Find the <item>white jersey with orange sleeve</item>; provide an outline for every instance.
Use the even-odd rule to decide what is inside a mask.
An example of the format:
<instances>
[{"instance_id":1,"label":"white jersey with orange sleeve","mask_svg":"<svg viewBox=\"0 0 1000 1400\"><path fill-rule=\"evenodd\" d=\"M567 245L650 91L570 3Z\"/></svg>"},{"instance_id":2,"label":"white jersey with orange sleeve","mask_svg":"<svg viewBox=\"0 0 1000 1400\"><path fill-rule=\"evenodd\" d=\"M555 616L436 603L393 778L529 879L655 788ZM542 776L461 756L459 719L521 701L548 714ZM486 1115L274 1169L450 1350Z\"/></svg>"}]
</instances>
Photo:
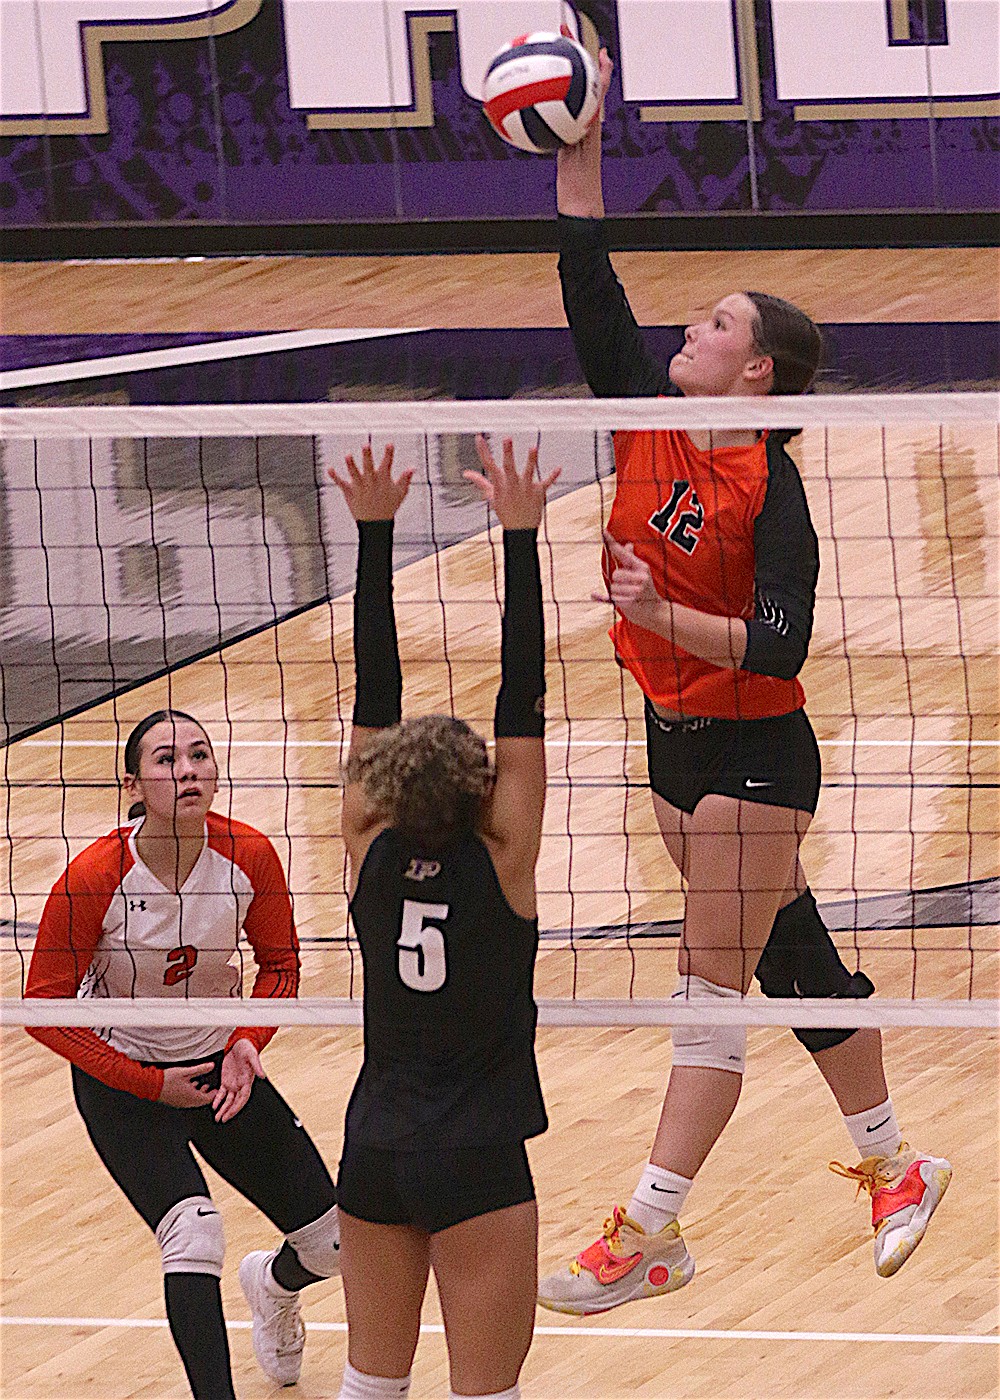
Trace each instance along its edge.
<instances>
[{"instance_id":1,"label":"white jersey with orange sleeve","mask_svg":"<svg viewBox=\"0 0 1000 1400\"><path fill-rule=\"evenodd\" d=\"M53 888L42 916L25 994L38 997L236 997L242 992L241 934L250 945L257 967L253 997L295 997L298 988L299 958L290 897L282 865L270 841L253 827L209 812L203 850L179 893L166 888L140 860L135 842L143 819L107 834L76 857ZM132 1061L164 1063L205 1059L243 1035L261 1049L273 1035L273 1028L242 1028L231 1033L225 1028L179 1026L175 1028L107 1027L93 1035L49 1030L38 1037L105 1082L141 1093L139 1082L107 1047Z\"/></svg>"}]
</instances>

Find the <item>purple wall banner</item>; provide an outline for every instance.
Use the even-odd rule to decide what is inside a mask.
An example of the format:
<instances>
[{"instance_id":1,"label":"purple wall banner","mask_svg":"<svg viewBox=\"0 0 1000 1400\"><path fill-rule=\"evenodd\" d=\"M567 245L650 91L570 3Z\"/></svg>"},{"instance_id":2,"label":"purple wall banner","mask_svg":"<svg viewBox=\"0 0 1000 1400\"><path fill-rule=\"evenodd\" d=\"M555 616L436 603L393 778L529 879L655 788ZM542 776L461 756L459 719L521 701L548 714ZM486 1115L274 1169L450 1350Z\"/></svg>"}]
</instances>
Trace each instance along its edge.
<instances>
[{"instance_id":1,"label":"purple wall banner","mask_svg":"<svg viewBox=\"0 0 1000 1400\"><path fill-rule=\"evenodd\" d=\"M770 212L986 211L1000 209L1000 9L995 0L851 0L850 5L778 0L582 0L575 15L558 0L93 0L3 0L0 54L0 220L8 226L188 222L248 224L534 218L553 212L553 162L505 146L480 112L482 74L491 55L514 35L571 20L588 49L606 44L616 64L604 122L606 204L611 215Z\"/></svg>"}]
</instances>

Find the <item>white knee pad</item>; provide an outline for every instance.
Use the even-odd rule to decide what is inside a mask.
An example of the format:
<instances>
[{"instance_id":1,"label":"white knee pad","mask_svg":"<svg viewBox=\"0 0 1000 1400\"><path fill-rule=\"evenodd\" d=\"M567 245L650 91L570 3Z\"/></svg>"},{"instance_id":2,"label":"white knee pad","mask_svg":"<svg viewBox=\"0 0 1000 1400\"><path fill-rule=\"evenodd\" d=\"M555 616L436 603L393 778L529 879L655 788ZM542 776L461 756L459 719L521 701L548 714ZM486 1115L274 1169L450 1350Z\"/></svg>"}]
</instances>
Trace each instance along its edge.
<instances>
[{"instance_id":1,"label":"white knee pad","mask_svg":"<svg viewBox=\"0 0 1000 1400\"><path fill-rule=\"evenodd\" d=\"M722 1026L684 1024L671 1026L674 1066L714 1068L743 1074L745 1069L747 1035L745 1026L728 1025ZM681 977L675 997L689 999L693 1002L714 999L740 999L742 994L738 990L717 985L695 975Z\"/></svg>"},{"instance_id":2,"label":"white knee pad","mask_svg":"<svg viewBox=\"0 0 1000 1400\"><path fill-rule=\"evenodd\" d=\"M225 1251L225 1242L221 1216L211 1199L206 1196L193 1196L181 1200L163 1216L155 1232L161 1249L163 1274L180 1273L198 1273L221 1277Z\"/></svg>"},{"instance_id":3,"label":"white knee pad","mask_svg":"<svg viewBox=\"0 0 1000 1400\"><path fill-rule=\"evenodd\" d=\"M339 1244L339 1220L337 1206L333 1207L316 1220L285 1236L294 1250L302 1266L319 1277L328 1278L340 1272Z\"/></svg>"}]
</instances>

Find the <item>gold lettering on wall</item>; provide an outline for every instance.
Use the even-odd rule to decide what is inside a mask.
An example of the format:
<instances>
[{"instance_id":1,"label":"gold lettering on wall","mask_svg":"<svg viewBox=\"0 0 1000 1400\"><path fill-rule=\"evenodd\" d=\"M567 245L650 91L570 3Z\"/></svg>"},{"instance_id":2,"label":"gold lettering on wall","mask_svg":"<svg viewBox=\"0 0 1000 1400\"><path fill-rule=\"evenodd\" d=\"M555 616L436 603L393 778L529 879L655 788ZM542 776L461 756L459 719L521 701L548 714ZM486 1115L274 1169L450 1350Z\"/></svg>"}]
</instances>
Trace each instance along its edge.
<instances>
[{"instance_id":1,"label":"gold lettering on wall","mask_svg":"<svg viewBox=\"0 0 1000 1400\"><path fill-rule=\"evenodd\" d=\"M890 42L908 42L912 38L910 25L909 6L909 0L890 0Z\"/></svg>"}]
</instances>

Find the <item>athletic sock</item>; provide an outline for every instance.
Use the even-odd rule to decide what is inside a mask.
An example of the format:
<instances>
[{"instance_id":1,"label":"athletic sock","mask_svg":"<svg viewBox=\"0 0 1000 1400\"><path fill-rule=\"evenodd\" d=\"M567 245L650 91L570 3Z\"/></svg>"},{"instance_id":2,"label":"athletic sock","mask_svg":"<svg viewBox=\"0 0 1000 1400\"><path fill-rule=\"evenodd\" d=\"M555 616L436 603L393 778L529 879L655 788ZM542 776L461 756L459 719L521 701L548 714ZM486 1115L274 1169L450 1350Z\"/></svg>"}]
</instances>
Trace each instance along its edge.
<instances>
[{"instance_id":1,"label":"athletic sock","mask_svg":"<svg viewBox=\"0 0 1000 1400\"><path fill-rule=\"evenodd\" d=\"M409 1392L411 1379L409 1375L404 1378L390 1378L366 1374L355 1369L349 1362L345 1363L339 1396L339 1400L405 1400Z\"/></svg>"},{"instance_id":2,"label":"athletic sock","mask_svg":"<svg viewBox=\"0 0 1000 1400\"><path fill-rule=\"evenodd\" d=\"M312 1283L319 1281L322 1277L311 1272L302 1265L295 1250L286 1240L272 1261L269 1271L270 1277L264 1281L268 1283L273 1281L282 1292L295 1293Z\"/></svg>"},{"instance_id":3,"label":"athletic sock","mask_svg":"<svg viewBox=\"0 0 1000 1400\"><path fill-rule=\"evenodd\" d=\"M222 1306L219 1279L213 1275L194 1273L169 1273L164 1276L166 1308L170 1330L184 1366L194 1400L235 1400L230 1365L230 1356Z\"/></svg>"},{"instance_id":4,"label":"athletic sock","mask_svg":"<svg viewBox=\"0 0 1000 1400\"><path fill-rule=\"evenodd\" d=\"M862 1159L875 1156L894 1156L901 1144L901 1135L897 1125L891 1099L887 1099L883 1104L853 1115L844 1115L844 1122Z\"/></svg>"},{"instance_id":5,"label":"athletic sock","mask_svg":"<svg viewBox=\"0 0 1000 1400\"><path fill-rule=\"evenodd\" d=\"M449 1400L520 1400L521 1392L518 1384L516 1382L514 1386L501 1392L492 1392L486 1395L481 1395L474 1397L469 1397L454 1391L449 1391Z\"/></svg>"},{"instance_id":6,"label":"athletic sock","mask_svg":"<svg viewBox=\"0 0 1000 1400\"><path fill-rule=\"evenodd\" d=\"M693 1181L649 1162L646 1166L628 1208L628 1214L648 1234L656 1234L680 1214Z\"/></svg>"}]
</instances>

